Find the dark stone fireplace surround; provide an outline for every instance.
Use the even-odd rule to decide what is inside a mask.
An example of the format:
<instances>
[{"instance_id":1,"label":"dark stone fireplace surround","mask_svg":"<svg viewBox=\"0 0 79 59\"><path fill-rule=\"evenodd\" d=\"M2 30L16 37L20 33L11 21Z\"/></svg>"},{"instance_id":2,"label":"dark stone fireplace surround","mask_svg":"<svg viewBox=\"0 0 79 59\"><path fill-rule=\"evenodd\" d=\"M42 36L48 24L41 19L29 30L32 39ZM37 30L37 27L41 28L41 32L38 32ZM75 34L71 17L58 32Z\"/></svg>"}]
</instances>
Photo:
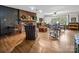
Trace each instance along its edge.
<instances>
[{"instance_id":1,"label":"dark stone fireplace surround","mask_svg":"<svg viewBox=\"0 0 79 59\"><path fill-rule=\"evenodd\" d=\"M14 30L15 27L18 23L18 21L17 21L19 17L18 13L18 9L11 8L0 5L0 35L4 35L15 31Z\"/></svg>"}]
</instances>

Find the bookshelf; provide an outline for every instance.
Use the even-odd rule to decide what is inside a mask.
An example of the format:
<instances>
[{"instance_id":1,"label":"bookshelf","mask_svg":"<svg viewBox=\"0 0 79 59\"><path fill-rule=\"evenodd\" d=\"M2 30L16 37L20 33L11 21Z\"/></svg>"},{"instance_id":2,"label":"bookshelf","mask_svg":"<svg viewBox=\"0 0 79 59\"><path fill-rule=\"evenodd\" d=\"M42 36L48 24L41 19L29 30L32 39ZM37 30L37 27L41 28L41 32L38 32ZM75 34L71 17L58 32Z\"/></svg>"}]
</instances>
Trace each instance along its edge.
<instances>
[{"instance_id":1,"label":"bookshelf","mask_svg":"<svg viewBox=\"0 0 79 59\"><path fill-rule=\"evenodd\" d=\"M69 23L68 25L68 29L73 30L79 30L79 23Z\"/></svg>"}]
</instances>

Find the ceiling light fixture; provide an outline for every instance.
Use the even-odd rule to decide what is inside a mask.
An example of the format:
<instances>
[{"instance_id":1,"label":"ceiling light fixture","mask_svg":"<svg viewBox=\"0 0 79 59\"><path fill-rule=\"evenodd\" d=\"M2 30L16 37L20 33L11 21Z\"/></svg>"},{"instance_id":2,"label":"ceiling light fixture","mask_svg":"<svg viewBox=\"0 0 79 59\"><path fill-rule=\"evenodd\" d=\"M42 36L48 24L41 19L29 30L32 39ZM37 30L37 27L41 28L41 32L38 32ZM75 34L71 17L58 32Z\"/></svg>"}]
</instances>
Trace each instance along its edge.
<instances>
[{"instance_id":1,"label":"ceiling light fixture","mask_svg":"<svg viewBox=\"0 0 79 59\"><path fill-rule=\"evenodd\" d=\"M33 7L30 7L31 10L35 10L37 8Z\"/></svg>"},{"instance_id":2,"label":"ceiling light fixture","mask_svg":"<svg viewBox=\"0 0 79 59\"><path fill-rule=\"evenodd\" d=\"M38 9L34 7L30 7L31 10L34 11L41 13L42 13L42 10Z\"/></svg>"},{"instance_id":3,"label":"ceiling light fixture","mask_svg":"<svg viewBox=\"0 0 79 59\"><path fill-rule=\"evenodd\" d=\"M58 12L54 12L55 16L57 13Z\"/></svg>"},{"instance_id":4,"label":"ceiling light fixture","mask_svg":"<svg viewBox=\"0 0 79 59\"><path fill-rule=\"evenodd\" d=\"M42 10L39 10L39 13L42 13Z\"/></svg>"}]
</instances>

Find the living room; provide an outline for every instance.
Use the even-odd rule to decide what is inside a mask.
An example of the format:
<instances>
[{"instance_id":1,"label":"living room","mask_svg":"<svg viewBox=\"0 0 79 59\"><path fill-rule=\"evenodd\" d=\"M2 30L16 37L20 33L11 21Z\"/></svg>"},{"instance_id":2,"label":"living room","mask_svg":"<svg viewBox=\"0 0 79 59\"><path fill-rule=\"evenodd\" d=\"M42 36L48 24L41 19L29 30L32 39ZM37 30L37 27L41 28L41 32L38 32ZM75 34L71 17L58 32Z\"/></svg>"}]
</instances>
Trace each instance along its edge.
<instances>
[{"instance_id":1,"label":"living room","mask_svg":"<svg viewBox=\"0 0 79 59\"><path fill-rule=\"evenodd\" d=\"M68 6L64 5L3 5L5 6L1 5L0 6L0 46L1 44L0 48L0 52L3 53L75 53L79 52L78 47L78 42L76 42L77 37L79 37L79 6L77 5L66 5Z\"/></svg>"}]
</instances>

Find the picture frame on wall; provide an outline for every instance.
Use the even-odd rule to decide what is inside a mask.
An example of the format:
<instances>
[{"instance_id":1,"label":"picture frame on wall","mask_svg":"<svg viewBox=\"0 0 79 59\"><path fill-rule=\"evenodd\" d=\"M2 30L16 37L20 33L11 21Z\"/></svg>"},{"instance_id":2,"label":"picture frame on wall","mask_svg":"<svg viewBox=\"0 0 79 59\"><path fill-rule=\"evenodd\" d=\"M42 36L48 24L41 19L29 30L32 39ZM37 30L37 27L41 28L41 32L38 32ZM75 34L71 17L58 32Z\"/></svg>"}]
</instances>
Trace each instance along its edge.
<instances>
[{"instance_id":1,"label":"picture frame on wall","mask_svg":"<svg viewBox=\"0 0 79 59\"><path fill-rule=\"evenodd\" d=\"M75 23L76 21L76 17L72 17L71 20L72 23Z\"/></svg>"}]
</instances>

